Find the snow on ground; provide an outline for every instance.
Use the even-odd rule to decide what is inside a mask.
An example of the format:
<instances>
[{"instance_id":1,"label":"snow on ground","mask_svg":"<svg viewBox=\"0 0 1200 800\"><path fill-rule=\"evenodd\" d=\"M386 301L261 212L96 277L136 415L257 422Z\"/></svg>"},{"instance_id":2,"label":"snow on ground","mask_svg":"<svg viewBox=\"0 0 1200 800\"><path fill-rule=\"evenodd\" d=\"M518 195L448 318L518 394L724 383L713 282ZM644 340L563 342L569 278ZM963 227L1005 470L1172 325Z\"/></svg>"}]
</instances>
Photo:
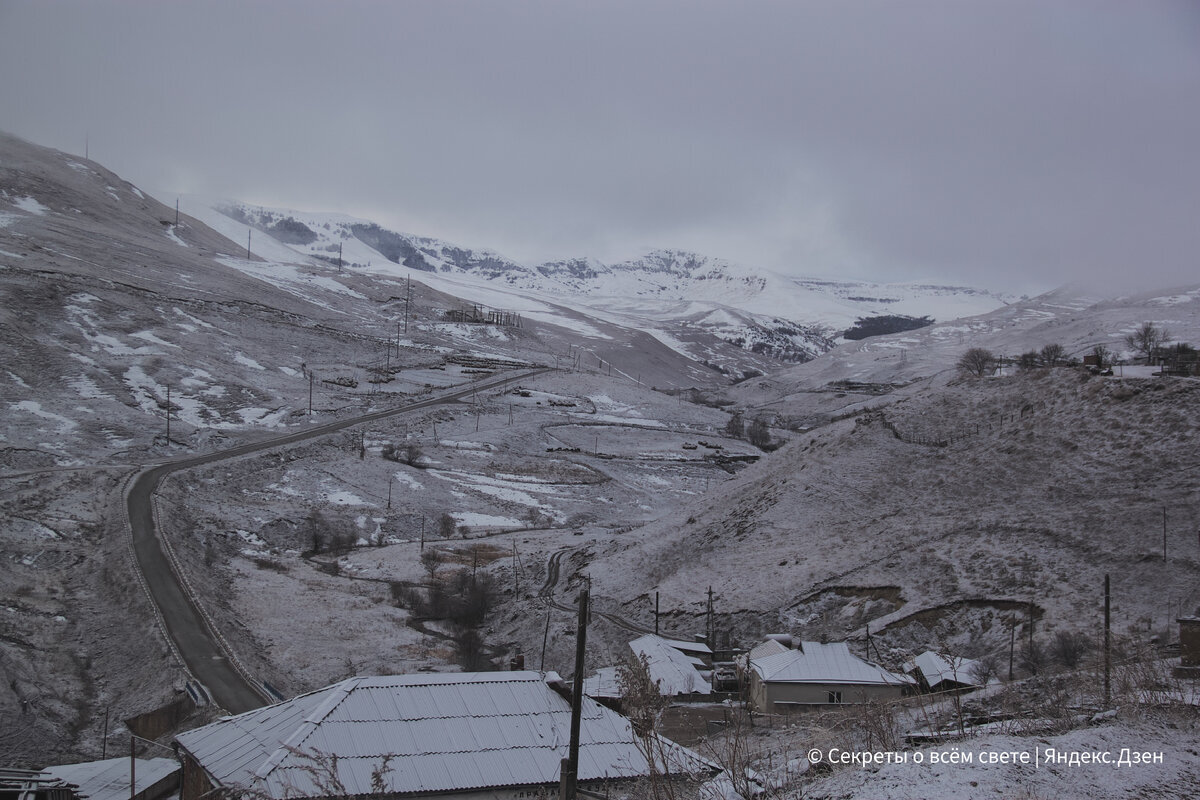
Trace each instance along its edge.
<instances>
[{"instance_id":1,"label":"snow on ground","mask_svg":"<svg viewBox=\"0 0 1200 800\"><path fill-rule=\"evenodd\" d=\"M180 346L173 343L162 340L153 333L149 331L142 331L129 334L133 338L138 338L148 342L166 347L178 348Z\"/></svg>"},{"instance_id":2,"label":"snow on ground","mask_svg":"<svg viewBox=\"0 0 1200 800\"><path fill-rule=\"evenodd\" d=\"M265 368L255 360L245 355L239 351L236 351L233 357L234 361L248 367L259 370L264 370Z\"/></svg>"},{"instance_id":3,"label":"snow on ground","mask_svg":"<svg viewBox=\"0 0 1200 800\"><path fill-rule=\"evenodd\" d=\"M329 491L325 496L327 502L334 505L351 505L360 506L373 504L365 501L360 497L350 492L342 490Z\"/></svg>"},{"instance_id":4,"label":"snow on ground","mask_svg":"<svg viewBox=\"0 0 1200 800\"><path fill-rule=\"evenodd\" d=\"M12 204L28 213L38 215L43 215L51 209L41 204L36 198L26 196L17 198L11 202Z\"/></svg>"},{"instance_id":5,"label":"snow on ground","mask_svg":"<svg viewBox=\"0 0 1200 800\"><path fill-rule=\"evenodd\" d=\"M520 520L509 517L472 512L454 512L450 515L455 519L458 525L473 528L522 528L527 525Z\"/></svg>"},{"instance_id":6,"label":"snow on ground","mask_svg":"<svg viewBox=\"0 0 1200 800\"><path fill-rule=\"evenodd\" d=\"M531 320L564 328L591 338L607 340L613 339L595 327L576 317L564 314L542 311L525 311L521 314Z\"/></svg>"},{"instance_id":7,"label":"snow on ground","mask_svg":"<svg viewBox=\"0 0 1200 800\"><path fill-rule=\"evenodd\" d=\"M112 396L102 391L90 377L84 375L80 375L69 380L68 385L84 399L112 399Z\"/></svg>"},{"instance_id":8,"label":"snow on ground","mask_svg":"<svg viewBox=\"0 0 1200 800\"><path fill-rule=\"evenodd\" d=\"M183 247L190 247L190 245L178 236L174 226L165 226L165 233L167 237L177 244Z\"/></svg>"},{"instance_id":9,"label":"snow on ground","mask_svg":"<svg viewBox=\"0 0 1200 800\"><path fill-rule=\"evenodd\" d=\"M1200 738L1194 724L1185 731L1152 725L1116 725L1079 729L1061 735L1044 737L986 736L907 753L909 761L865 768L842 767L827 777L803 781L802 796L807 799L868 798L875 800L911 800L915 798L957 798L980 797L1021 798L1116 798L1139 797L1190 798L1200 793ZM1157 762L1118 765L1123 750L1160 756ZM972 763L929 763L934 759L959 759L970 756ZM1058 763L1056 752L1075 760ZM923 764L912 763L915 754L921 753Z\"/></svg>"},{"instance_id":10,"label":"snow on ground","mask_svg":"<svg viewBox=\"0 0 1200 800\"><path fill-rule=\"evenodd\" d=\"M43 410L39 402L26 400L9 405L13 409L27 412L41 418L59 423L56 433L65 434L78 427L77 422L61 415Z\"/></svg>"}]
</instances>

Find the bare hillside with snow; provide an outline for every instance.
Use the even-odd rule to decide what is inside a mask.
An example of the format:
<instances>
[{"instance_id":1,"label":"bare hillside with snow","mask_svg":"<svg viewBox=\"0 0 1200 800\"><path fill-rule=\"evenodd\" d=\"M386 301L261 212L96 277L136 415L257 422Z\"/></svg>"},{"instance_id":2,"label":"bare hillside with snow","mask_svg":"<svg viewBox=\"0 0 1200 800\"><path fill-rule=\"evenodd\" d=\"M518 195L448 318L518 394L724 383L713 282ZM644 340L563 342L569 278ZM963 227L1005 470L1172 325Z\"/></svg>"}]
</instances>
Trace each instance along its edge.
<instances>
[{"instance_id":1,"label":"bare hillside with snow","mask_svg":"<svg viewBox=\"0 0 1200 800\"><path fill-rule=\"evenodd\" d=\"M1007 623L1023 625L1029 602L1035 604L1040 632L1096 630L1104 573L1111 573L1120 629L1164 634L1173 615L1200 605L1200 547L1193 522L1200 508L1195 476L1200 473L1194 422L1200 412L1200 384L1193 380L1100 378L1070 368L988 380L961 381L905 398L879 412L862 414L806 435L686 509L613 543L588 566L597 592L631 618L646 623L657 590L683 632L702 628L699 613L707 586L716 587L720 617L740 642L776 629L811 637L861 637L868 623L874 636L898 648L944 645L984 651L1005 645ZM1169 559L1162 561L1164 509Z\"/></svg>"}]
</instances>

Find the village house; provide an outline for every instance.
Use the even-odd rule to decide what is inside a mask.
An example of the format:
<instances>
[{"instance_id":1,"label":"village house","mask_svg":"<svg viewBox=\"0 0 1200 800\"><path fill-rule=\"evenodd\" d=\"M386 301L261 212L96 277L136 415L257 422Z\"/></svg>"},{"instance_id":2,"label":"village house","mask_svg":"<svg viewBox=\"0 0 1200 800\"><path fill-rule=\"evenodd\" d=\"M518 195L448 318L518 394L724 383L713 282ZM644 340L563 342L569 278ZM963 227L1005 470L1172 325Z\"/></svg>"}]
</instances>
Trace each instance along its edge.
<instances>
[{"instance_id":1,"label":"village house","mask_svg":"<svg viewBox=\"0 0 1200 800\"><path fill-rule=\"evenodd\" d=\"M565 687L556 675L522 671L514 672L424 674L353 678L280 704L225 718L175 737L184 765L181 800L198 800L220 788L249 790L262 798L299 798L345 796L422 798L436 795L501 800L557 795L561 764L567 754L572 714ZM627 719L584 696L577 775L581 786L600 790L609 782L626 782L649 774L649 764ZM653 738L660 772L679 773L714 770L711 764L689 750L660 737Z\"/></svg>"},{"instance_id":2,"label":"village house","mask_svg":"<svg viewBox=\"0 0 1200 800\"><path fill-rule=\"evenodd\" d=\"M890 672L852 655L845 642L824 644L815 642L801 642L797 649L789 649L749 660L750 700L757 712L775 713L840 704L851 704L877 700L899 699L915 682L907 676ZM776 645L768 645L769 649L777 651Z\"/></svg>"}]
</instances>

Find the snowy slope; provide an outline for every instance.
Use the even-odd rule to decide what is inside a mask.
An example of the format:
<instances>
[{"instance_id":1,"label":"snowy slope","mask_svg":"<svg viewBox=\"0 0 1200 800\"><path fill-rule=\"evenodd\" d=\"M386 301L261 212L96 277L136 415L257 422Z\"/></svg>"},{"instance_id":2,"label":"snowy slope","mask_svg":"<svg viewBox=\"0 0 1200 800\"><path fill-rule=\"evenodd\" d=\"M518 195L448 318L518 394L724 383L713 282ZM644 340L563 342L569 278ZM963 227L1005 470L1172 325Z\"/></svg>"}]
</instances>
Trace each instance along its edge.
<instances>
[{"instance_id":1,"label":"snowy slope","mask_svg":"<svg viewBox=\"0 0 1200 800\"><path fill-rule=\"evenodd\" d=\"M840 344L820 358L755 382L760 403L764 390L774 400L841 381L881 384L907 384L922 378L941 376L942 380L954 376L957 361L967 349L980 346L1000 356L1011 357L1055 343L1063 345L1067 357L1080 358L1098 344L1106 346L1118 360L1131 360L1135 355L1123 340L1143 322L1150 322L1171 332L1173 341L1200 342L1200 284L1105 299L1083 287L1069 285L1031 299L1024 299L985 314L936 324L922 329Z\"/></svg>"},{"instance_id":2,"label":"snowy slope","mask_svg":"<svg viewBox=\"0 0 1200 800\"><path fill-rule=\"evenodd\" d=\"M859 317L886 314L928 316L940 321L987 312L1001 306L1012 298L968 287L915 284L882 284L789 277L753 266L681 251L655 250L634 259L609 265L587 257L527 266L492 251L467 248L431 238L390 231L370 222L341 215L247 206L236 202L194 198L188 210L234 240L245 240L248 227L254 227L250 250L273 261L297 260L347 269L414 277L432 287L504 310L544 311L538 304L566 305L615 324L645 331L664 341L683 342L681 349L697 360L710 360L712 353L687 345L689 331L702 331L743 348L789 361L806 361L822 353Z\"/></svg>"}]
</instances>

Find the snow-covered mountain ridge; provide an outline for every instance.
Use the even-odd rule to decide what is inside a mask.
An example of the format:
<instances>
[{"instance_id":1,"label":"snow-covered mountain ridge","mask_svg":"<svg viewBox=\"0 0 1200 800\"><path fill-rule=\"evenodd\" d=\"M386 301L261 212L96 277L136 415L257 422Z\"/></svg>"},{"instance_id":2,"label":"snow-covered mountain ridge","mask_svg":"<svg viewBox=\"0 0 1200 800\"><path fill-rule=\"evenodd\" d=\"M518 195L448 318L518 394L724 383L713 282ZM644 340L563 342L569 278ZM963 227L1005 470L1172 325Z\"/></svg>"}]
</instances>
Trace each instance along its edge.
<instances>
[{"instance_id":1,"label":"snow-covered mountain ridge","mask_svg":"<svg viewBox=\"0 0 1200 800\"><path fill-rule=\"evenodd\" d=\"M542 296L641 328L657 328L672 336L687 328L698 328L747 349L790 361L805 361L828 350L839 336L858 318L883 314L926 316L942 321L989 312L1015 298L977 288L916 283L893 284L790 277L753 266L680 250L658 249L621 262L607 264L593 258L574 258L529 266L490 250L464 247L434 238L394 232L373 222L340 215L265 208L228 201L197 201L190 203L189 211L237 241L249 226L261 234L252 251L280 261L290 249L293 259L392 274L409 273L426 283L436 276L495 290L516 290L523 296ZM263 244L261 233L272 238ZM490 304L504 305L499 297Z\"/></svg>"}]
</instances>

